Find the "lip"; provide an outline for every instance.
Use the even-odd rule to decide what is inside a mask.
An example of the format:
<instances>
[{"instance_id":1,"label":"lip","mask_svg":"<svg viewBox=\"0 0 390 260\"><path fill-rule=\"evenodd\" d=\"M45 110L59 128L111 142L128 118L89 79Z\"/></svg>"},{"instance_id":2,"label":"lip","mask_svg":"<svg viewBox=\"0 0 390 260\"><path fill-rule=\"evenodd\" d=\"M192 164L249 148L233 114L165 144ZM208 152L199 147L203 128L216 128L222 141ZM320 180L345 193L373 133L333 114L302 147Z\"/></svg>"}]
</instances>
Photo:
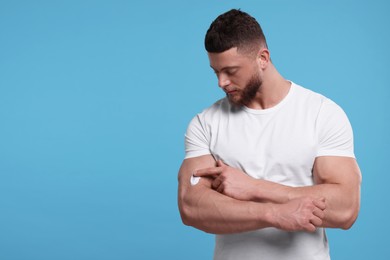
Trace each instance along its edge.
<instances>
[{"instance_id":1,"label":"lip","mask_svg":"<svg viewBox=\"0 0 390 260\"><path fill-rule=\"evenodd\" d=\"M231 91L226 91L227 94L233 94L237 92L237 90L229 90Z\"/></svg>"}]
</instances>

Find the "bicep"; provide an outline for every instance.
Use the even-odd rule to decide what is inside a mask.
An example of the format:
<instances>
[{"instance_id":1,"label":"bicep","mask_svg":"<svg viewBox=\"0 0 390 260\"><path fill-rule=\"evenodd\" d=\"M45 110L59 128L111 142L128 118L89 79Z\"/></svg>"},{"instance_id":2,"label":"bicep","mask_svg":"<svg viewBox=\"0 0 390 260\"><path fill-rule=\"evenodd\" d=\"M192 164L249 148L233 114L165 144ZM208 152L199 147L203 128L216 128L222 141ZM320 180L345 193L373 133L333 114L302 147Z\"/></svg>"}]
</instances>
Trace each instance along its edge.
<instances>
[{"instance_id":1,"label":"bicep","mask_svg":"<svg viewBox=\"0 0 390 260\"><path fill-rule=\"evenodd\" d=\"M361 173L355 158L350 157L336 156L321 156L316 158L313 169L313 173L314 179L316 184L340 184L346 187L353 188L360 185L361 179Z\"/></svg>"},{"instance_id":2,"label":"bicep","mask_svg":"<svg viewBox=\"0 0 390 260\"><path fill-rule=\"evenodd\" d=\"M198 169L210 167L215 165L215 159L210 155L204 155L199 157L189 158L184 160L180 168L178 176L178 180L179 184L178 189L178 204L181 215L184 223L191 223L187 221L194 214L193 210L197 205L201 197L205 195L207 190L211 191L211 181L207 178L201 178L197 184L193 186L191 184L191 177L194 171Z\"/></svg>"},{"instance_id":3,"label":"bicep","mask_svg":"<svg viewBox=\"0 0 390 260\"><path fill-rule=\"evenodd\" d=\"M211 167L215 166L217 164L216 163L213 157L209 154L210 155L206 155L185 159L183 162L180 168L178 176L179 186L179 188L188 188L191 186L190 181L192 175L195 170ZM206 186L211 187L211 183L209 179L207 178L201 178L198 184L202 186Z\"/></svg>"},{"instance_id":4,"label":"bicep","mask_svg":"<svg viewBox=\"0 0 390 260\"><path fill-rule=\"evenodd\" d=\"M314 166L313 174L318 187L322 187L322 191L327 203L326 216L323 224L328 227L334 227L348 229L351 227L357 218L360 206L360 194L361 174L359 168L355 159L351 157L324 156L322 157L317 157Z\"/></svg>"}]
</instances>

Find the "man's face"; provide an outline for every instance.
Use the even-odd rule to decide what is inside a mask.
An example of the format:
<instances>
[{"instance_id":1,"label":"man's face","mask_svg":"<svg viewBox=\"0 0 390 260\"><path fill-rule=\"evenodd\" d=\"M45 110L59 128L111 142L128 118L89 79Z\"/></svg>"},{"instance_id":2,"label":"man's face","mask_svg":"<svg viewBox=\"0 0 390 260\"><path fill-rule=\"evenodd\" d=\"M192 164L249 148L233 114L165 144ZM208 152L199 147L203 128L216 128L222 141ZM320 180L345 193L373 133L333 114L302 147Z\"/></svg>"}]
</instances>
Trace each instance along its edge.
<instances>
[{"instance_id":1,"label":"man's face","mask_svg":"<svg viewBox=\"0 0 390 260\"><path fill-rule=\"evenodd\" d=\"M262 83L255 57L249 57L248 55L244 55L237 52L237 48L233 48L221 53L208 53L210 65L218 77L218 84L224 91L232 104L240 106L245 104L247 107L254 98Z\"/></svg>"}]
</instances>

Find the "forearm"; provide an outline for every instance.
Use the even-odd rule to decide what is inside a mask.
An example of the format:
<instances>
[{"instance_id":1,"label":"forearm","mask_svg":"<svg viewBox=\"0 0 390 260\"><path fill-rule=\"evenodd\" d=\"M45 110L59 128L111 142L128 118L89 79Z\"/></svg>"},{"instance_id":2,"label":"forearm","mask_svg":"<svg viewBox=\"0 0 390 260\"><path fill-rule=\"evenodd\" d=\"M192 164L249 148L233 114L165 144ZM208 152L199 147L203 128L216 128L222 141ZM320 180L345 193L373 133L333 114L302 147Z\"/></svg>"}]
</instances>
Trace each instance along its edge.
<instances>
[{"instance_id":1,"label":"forearm","mask_svg":"<svg viewBox=\"0 0 390 260\"><path fill-rule=\"evenodd\" d=\"M273 218L269 216L272 207L264 203L259 203L251 201L241 201L222 194L216 191L211 188L212 178L201 178L198 184L192 186L190 180L194 171L208 166L214 166L215 162L214 157L208 155L198 157L184 160L179 172L179 181L178 204L181 216L184 224L189 225L209 233L219 234L230 233L236 233L259 229L270 226Z\"/></svg>"},{"instance_id":2,"label":"forearm","mask_svg":"<svg viewBox=\"0 0 390 260\"><path fill-rule=\"evenodd\" d=\"M271 204L237 200L221 194L200 184L188 189L179 196L179 206L183 222L186 224L209 233L220 234L237 233L259 229L272 226L272 206Z\"/></svg>"},{"instance_id":3,"label":"forearm","mask_svg":"<svg viewBox=\"0 0 390 260\"><path fill-rule=\"evenodd\" d=\"M347 229L351 227L356 220L359 210L360 192L349 189L342 184L316 184L318 185L303 187L290 187L287 196L289 200L294 199L301 196L324 197L326 201L327 208L324 212L325 216L323 220L323 226L326 227Z\"/></svg>"},{"instance_id":4,"label":"forearm","mask_svg":"<svg viewBox=\"0 0 390 260\"><path fill-rule=\"evenodd\" d=\"M202 177L198 184L192 185L190 179L194 172L205 167L216 164L211 156L201 156L194 158L184 160L179 172L179 184L178 203L181 216L184 224L189 225L209 233L220 234L225 234L245 232L269 227L273 227L288 231L307 231L311 232L315 231L316 226L322 226L323 211L326 206L322 199L301 198L283 203L276 203L253 201L230 196L222 193L212 188L215 181L214 177Z\"/></svg>"},{"instance_id":5,"label":"forearm","mask_svg":"<svg viewBox=\"0 0 390 260\"><path fill-rule=\"evenodd\" d=\"M257 180L256 191L256 200L273 201L271 202L282 203L297 198L307 196L312 197L323 197L326 201L326 205L325 216L323 220L323 226L328 227L333 227L346 229L350 228L357 218L360 206L360 196L361 174L359 168L355 159L347 157L327 156L316 158L313 170L313 179L315 184L313 186L297 187L291 187L263 180Z\"/></svg>"},{"instance_id":6,"label":"forearm","mask_svg":"<svg viewBox=\"0 0 390 260\"><path fill-rule=\"evenodd\" d=\"M291 200L302 197L325 198L326 204L325 216L323 220L323 227L328 227L348 229L355 221L359 210L360 190L352 189L345 185L336 183L332 183L316 184L312 186L296 187L292 187L268 181L258 180L257 191L254 196L254 201L265 201L277 203L285 203Z\"/></svg>"}]
</instances>

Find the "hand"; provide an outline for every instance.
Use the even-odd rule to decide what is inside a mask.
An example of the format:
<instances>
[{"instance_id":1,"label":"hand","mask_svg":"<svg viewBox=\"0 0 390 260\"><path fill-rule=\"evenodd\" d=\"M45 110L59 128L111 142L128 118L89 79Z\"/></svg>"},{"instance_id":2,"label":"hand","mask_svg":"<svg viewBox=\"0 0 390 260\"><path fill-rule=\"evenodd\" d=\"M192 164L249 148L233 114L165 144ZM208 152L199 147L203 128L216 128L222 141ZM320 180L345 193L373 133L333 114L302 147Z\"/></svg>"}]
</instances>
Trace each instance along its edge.
<instances>
[{"instance_id":1,"label":"hand","mask_svg":"<svg viewBox=\"0 0 390 260\"><path fill-rule=\"evenodd\" d=\"M307 197L305 198L301 198L295 199L283 204L275 204L274 209L276 209L273 213L272 220L275 221L274 223L277 228L288 231L305 231L314 232L316 228L321 226L323 222L324 215L324 211L326 207L324 198L318 199L312 199Z\"/></svg>"},{"instance_id":2,"label":"hand","mask_svg":"<svg viewBox=\"0 0 390 260\"><path fill-rule=\"evenodd\" d=\"M223 194L236 199L240 200L244 200L248 201L253 199L256 186L255 179L249 176L241 170L231 167L225 164L221 160L217 160L217 167L206 168L195 171L194 176L205 177L210 177L214 178L212 184L212 188L217 191Z\"/></svg>"}]
</instances>

